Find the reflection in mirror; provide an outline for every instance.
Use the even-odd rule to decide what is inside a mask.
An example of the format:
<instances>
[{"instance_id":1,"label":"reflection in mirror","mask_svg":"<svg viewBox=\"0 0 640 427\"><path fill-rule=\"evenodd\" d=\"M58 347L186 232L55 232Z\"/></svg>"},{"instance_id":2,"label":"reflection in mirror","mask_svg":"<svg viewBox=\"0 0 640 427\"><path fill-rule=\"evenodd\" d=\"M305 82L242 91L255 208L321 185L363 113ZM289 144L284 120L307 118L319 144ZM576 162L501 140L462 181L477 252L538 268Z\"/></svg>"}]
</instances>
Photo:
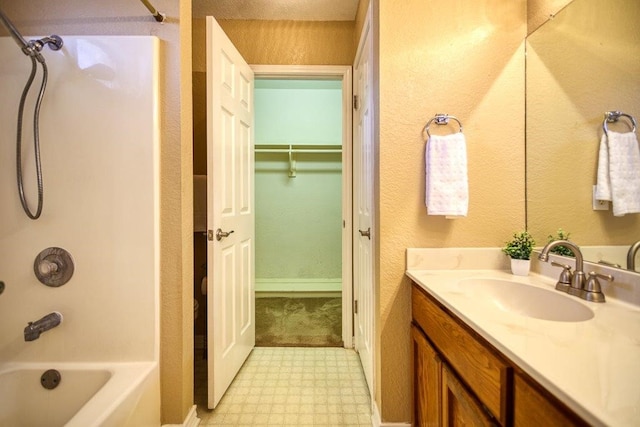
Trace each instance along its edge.
<instances>
[{"instance_id":1,"label":"reflection in mirror","mask_svg":"<svg viewBox=\"0 0 640 427\"><path fill-rule=\"evenodd\" d=\"M627 253L631 245L640 239L640 214L629 214L619 217L613 216L611 208L604 210L593 210L593 187L596 181L599 148L605 111L620 110L640 119L640 32L637 28L640 17L640 0L618 0L611 2L604 9L602 0L575 0L527 37L526 92L527 213L527 228L539 243L546 242L547 237L561 228L571 233L571 239L582 248L586 260L627 266ZM609 129L620 132L630 132L628 121L622 120L614 124L608 124ZM635 261L636 266L640 266L640 260Z\"/></svg>"}]
</instances>

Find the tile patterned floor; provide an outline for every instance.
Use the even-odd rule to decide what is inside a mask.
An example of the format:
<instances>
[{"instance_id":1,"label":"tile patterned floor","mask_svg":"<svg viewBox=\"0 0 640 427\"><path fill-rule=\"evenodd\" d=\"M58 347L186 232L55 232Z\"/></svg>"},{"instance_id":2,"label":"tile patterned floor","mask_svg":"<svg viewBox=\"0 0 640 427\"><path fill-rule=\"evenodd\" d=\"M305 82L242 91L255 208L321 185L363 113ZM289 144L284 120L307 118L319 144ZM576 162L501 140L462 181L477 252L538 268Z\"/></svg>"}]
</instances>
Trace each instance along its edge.
<instances>
[{"instance_id":1,"label":"tile patterned floor","mask_svg":"<svg viewBox=\"0 0 640 427\"><path fill-rule=\"evenodd\" d=\"M200 356L195 365L195 397L202 426L320 426L371 426L371 402L358 356L354 351L340 348L256 347L245 363L215 411L206 409L206 361ZM196 358L202 352L196 351Z\"/></svg>"}]
</instances>

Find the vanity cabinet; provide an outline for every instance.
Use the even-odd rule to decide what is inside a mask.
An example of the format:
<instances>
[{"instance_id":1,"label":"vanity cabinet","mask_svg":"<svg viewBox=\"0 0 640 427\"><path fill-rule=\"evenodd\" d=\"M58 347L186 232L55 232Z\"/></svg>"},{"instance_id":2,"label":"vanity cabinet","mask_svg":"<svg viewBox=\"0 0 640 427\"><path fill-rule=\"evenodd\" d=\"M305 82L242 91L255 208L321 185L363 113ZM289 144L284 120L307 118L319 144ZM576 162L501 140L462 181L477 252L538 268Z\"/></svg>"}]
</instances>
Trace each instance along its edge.
<instances>
[{"instance_id":1,"label":"vanity cabinet","mask_svg":"<svg viewBox=\"0 0 640 427\"><path fill-rule=\"evenodd\" d=\"M576 426L587 425L583 421L526 375L521 370L462 321L444 308L418 285L414 284L412 288L412 310L413 324L411 330L413 349L414 414L415 425L420 427L433 426Z\"/></svg>"}]
</instances>

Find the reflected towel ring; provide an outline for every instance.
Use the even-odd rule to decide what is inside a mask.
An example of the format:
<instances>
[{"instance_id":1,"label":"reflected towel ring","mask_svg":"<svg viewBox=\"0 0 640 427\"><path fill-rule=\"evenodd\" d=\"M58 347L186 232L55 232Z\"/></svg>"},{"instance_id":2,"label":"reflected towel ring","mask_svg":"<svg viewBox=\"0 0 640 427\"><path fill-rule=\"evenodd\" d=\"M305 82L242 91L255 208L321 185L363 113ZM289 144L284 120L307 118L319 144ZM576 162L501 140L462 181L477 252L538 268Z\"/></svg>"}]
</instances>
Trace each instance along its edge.
<instances>
[{"instance_id":1,"label":"reflected towel ring","mask_svg":"<svg viewBox=\"0 0 640 427\"><path fill-rule=\"evenodd\" d=\"M619 121L620 117L626 117L631 122L632 126L632 132L636 133L637 123L634 117L628 114L618 111L609 111L604 113L603 129L606 135L608 132L607 123L614 123Z\"/></svg>"},{"instance_id":2,"label":"reflected towel ring","mask_svg":"<svg viewBox=\"0 0 640 427\"><path fill-rule=\"evenodd\" d=\"M431 119L426 124L424 129L429 137L431 136L429 131L429 127L433 121L437 125L449 125L449 119L455 120L459 126L459 132L462 133L463 127L459 119L454 116L448 115L449 114L438 113Z\"/></svg>"}]
</instances>

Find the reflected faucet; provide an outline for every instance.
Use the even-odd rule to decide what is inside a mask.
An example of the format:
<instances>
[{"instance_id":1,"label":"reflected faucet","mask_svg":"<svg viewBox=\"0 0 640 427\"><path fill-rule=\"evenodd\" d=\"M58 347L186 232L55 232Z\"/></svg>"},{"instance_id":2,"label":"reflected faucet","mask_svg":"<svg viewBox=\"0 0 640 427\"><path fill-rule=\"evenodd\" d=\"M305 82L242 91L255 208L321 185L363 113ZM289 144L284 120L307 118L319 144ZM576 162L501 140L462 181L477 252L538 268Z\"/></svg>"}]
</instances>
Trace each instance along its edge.
<instances>
[{"instance_id":1,"label":"reflected faucet","mask_svg":"<svg viewBox=\"0 0 640 427\"><path fill-rule=\"evenodd\" d=\"M58 312L53 312L34 322L29 322L24 331L24 337L25 341L33 341L39 338L41 333L49 330L57 326L62 322L63 318L62 314Z\"/></svg>"},{"instance_id":2,"label":"reflected faucet","mask_svg":"<svg viewBox=\"0 0 640 427\"><path fill-rule=\"evenodd\" d=\"M631 245L631 246L628 252L627 257L627 269L633 271L635 271L635 260L636 254L640 248L640 240Z\"/></svg>"},{"instance_id":3,"label":"reflected faucet","mask_svg":"<svg viewBox=\"0 0 640 427\"><path fill-rule=\"evenodd\" d=\"M585 282L585 274L583 270L583 256L578 246L572 242L567 240L554 240L556 241L549 242L542 250L538 257L539 261L548 262L549 258L549 252L554 248L558 246L566 246L572 251L575 256L576 263L575 270L572 276L570 285L567 290L568 293L575 296L580 296L582 295Z\"/></svg>"}]
</instances>

